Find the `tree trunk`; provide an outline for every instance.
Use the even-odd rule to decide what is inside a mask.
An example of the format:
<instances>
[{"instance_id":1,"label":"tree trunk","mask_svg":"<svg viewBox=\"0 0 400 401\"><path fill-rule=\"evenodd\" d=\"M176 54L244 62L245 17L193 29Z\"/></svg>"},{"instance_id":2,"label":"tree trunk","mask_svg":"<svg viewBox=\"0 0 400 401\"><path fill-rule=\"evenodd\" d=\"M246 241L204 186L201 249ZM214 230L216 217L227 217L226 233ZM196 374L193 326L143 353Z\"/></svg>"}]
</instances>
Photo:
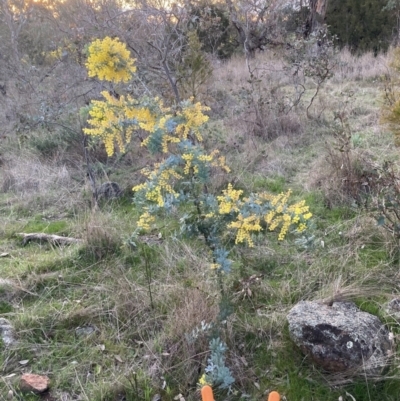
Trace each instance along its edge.
<instances>
[{"instance_id":1,"label":"tree trunk","mask_svg":"<svg viewBox=\"0 0 400 401\"><path fill-rule=\"evenodd\" d=\"M309 15L306 22L304 33L304 37L308 37L312 33L323 23L326 13L328 2L328 0L309 0Z\"/></svg>"}]
</instances>

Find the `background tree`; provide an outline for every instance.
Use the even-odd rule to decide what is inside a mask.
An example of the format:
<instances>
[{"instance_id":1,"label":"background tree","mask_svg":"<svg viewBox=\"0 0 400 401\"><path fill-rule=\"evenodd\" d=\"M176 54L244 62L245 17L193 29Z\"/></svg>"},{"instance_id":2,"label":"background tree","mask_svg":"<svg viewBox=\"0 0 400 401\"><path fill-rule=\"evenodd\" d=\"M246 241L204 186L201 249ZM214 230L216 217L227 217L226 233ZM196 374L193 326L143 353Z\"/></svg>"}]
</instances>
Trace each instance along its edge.
<instances>
[{"instance_id":1,"label":"background tree","mask_svg":"<svg viewBox=\"0 0 400 401\"><path fill-rule=\"evenodd\" d=\"M230 21L237 31L239 40L247 56L253 57L257 49L262 50L268 45L282 45L281 34L281 20L282 0L254 1L233 2L232 0L226 0Z\"/></svg>"},{"instance_id":2,"label":"background tree","mask_svg":"<svg viewBox=\"0 0 400 401\"><path fill-rule=\"evenodd\" d=\"M400 1L398 0L388 0L387 3L383 9L385 11L390 11L390 12L395 14L396 18L396 40L397 44L399 43L400 39Z\"/></svg>"},{"instance_id":3,"label":"background tree","mask_svg":"<svg viewBox=\"0 0 400 401\"><path fill-rule=\"evenodd\" d=\"M178 67L177 71L180 82L181 91L184 98L191 97L195 99L198 99L203 85L211 78L212 72L211 64L202 50L202 45L195 30L188 33L188 42L182 56L182 61Z\"/></svg>"},{"instance_id":4,"label":"background tree","mask_svg":"<svg viewBox=\"0 0 400 401\"><path fill-rule=\"evenodd\" d=\"M224 59L228 58L239 48L240 44L237 38L237 33L231 24L225 4L208 0L202 0L198 2L189 1L184 5L189 11L191 16L191 21L196 30L203 49L207 53L219 58Z\"/></svg>"},{"instance_id":5,"label":"background tree","mask_svg":"<svg viewBox=\"0 0 400 401\"><path fill-rule=\"evenodd\" d=\"M393 32L396 27L396 14L384 7L388 4L386 0L368 0L364 1L352 0L331 0L328 5L326 17L326 22L329 27L331 34L336 35L340 46L348 46L354 52L359 52L372 51L376 54L380 51L386 51L388 48L393 38Z\"/></svg>"},{"instance_id":6,"label":"background tree","mask_svg":"<svg viewBox=\"0 0 400 401\"><path fill-rule=\"evenodd\" d=\"M314 32L320 27L324 24L324 20L326 12L328 0L308 0L308 4L307 7L308 9L306 22L304 28L304 36L307 37Z\"/></svg>"}]
</instances>

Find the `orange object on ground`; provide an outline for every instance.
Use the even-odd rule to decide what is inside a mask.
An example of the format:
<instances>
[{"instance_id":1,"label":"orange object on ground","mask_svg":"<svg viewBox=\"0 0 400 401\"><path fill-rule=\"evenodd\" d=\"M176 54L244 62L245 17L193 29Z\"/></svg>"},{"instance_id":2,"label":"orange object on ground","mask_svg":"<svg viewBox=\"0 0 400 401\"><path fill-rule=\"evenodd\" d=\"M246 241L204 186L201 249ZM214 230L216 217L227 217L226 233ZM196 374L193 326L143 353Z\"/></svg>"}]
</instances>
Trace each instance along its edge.
<instances>
[{"instance_id":1,"label":"orange object on ground","mask_svg":"<svg viewBox=\"0 0 400 401\"><path fill-rule=\"evenodd\" d=\"M215 401L214 398L212 388L208 385L206 385L202 387L201 391L202 401ZM268 401L280 401L281 398L280 397L279 393L275 391L273 391L269 394L268 399Z\"/></svg>"},{"instance_id":2,"label":"orange object on ground","mask_svg":"<svg viewBox=\"0 0 400 401\"><path fill-rule=\"evenodd\" d=\"M206 385L202 387L201 391L202 401L215 401L214 399L213 392L211 387L207 385Z\"/></svg>"},{"instance_id":3,"label":"orange object on ground","mask_svg":"<svg viewBox=\"0 0 400 401\"><path fill-rule=\"evenodd\" d=\"M273 391L269 394L268 399L268 401L280 401L280 396L278 392L274 391Z\"/></svg>"}]
</instances>

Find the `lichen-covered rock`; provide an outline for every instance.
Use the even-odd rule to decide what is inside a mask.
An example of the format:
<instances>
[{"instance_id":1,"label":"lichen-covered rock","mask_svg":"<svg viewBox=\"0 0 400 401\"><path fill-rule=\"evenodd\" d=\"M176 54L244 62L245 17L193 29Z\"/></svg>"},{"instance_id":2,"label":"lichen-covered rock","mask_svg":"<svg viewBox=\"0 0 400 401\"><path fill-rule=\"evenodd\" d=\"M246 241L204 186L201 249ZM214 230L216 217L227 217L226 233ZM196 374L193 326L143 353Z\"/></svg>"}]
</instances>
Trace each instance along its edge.
<instances>
[{"instance_id":1,"label":"lichen-covered rock","mask_svg":"<svg viewBox=\"0 0 400 401\"><path fill-rule=\"evenodd\" d=\"M389 302L387 303L385 308L386 312L399 322L400 322L400 298L394 298Z\"/></svg>"},{"instance_id":2,"label":"lichen-covered rock","mask_svg":"<svg viewBox=\"0 0 400 401\"><path fill-rule=\"evenodd\" d=\"M297 346L317 364L327 371L335 372L358 371L370 374L380 374L387 363L388 358L391 354L392 344L389 338L389 332L376 316L360 311L352 302L335 302L331 305L316 302L302 301L293 307L287 316L290 336Z\"/></svg>"}]
</instances>

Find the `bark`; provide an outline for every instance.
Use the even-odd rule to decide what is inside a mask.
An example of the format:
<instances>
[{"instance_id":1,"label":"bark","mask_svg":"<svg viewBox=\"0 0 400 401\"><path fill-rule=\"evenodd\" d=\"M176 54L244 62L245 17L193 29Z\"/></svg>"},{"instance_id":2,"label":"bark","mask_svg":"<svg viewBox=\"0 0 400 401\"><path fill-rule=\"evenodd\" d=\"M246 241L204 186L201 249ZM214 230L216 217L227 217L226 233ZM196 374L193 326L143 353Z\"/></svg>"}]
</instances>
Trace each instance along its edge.
<instances>
[{"instance_id":1,"label":"bark","mask_svg":"<svg viewBox=\"0 0 400 401\"><path fill-rule=\"evenodd\" d=\"M328 0L309 0L309 15L307 19L304 33L304 37L307 37L316 30L322 25L325 18L326 13L328 4Z\"/></svg>"}]
</instances>

